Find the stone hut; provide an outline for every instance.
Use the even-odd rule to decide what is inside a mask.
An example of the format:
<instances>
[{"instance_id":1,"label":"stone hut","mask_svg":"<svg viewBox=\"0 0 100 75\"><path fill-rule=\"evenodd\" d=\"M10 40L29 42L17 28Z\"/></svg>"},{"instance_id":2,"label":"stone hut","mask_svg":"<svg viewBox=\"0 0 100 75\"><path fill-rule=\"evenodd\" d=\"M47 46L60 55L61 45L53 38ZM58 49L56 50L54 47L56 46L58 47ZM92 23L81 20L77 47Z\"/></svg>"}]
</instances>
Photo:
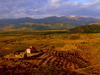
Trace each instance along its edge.
<instances>
[{"instance_id":1,"label":"stone hut","mask_svg":"<svg viewBox=\"0 0 100 75\"><path fill-rule=\"evenodd\" d=\"M36 52L36 48L32 46L29 46L31 47L26 49L26 53L32 53Z\"/></svg>"}]
</instances>

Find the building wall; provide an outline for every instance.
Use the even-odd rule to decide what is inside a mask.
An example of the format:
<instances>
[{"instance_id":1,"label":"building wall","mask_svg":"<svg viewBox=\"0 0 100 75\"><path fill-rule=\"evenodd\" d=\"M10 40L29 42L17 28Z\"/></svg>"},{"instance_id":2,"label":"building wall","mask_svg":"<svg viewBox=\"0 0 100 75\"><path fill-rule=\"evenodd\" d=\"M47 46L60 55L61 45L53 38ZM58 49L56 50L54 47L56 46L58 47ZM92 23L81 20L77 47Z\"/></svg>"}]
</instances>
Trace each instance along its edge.
<instances>
[{"instance_id":1,"label":"building wall","mask_svg":"<svg viewBox=\"0 0 100 75\"><path fill-rule=\"evenodd\" d=\"M31 50L30 49L26 49L27 54L28 53L31 53Z\"/></svg>"}]
</instances>

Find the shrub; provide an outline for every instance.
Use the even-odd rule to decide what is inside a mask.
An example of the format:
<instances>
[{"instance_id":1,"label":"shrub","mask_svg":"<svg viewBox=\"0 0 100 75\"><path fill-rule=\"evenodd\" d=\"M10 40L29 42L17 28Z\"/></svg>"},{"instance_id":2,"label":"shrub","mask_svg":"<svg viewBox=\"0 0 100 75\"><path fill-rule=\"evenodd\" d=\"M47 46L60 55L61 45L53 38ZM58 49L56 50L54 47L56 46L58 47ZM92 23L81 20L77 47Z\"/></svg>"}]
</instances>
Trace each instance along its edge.
<instances>
[{"instance_id":1,"label":"shrub","mask_svg":"<svg viewBox=\"0 0 100 75\"><path fill-rule=\"evenodd\" d=\"M88 44L88 42L81 42L81 44Z\"/></svg>"},{"instance_id":2,"label":"shrub","mask_svg":"<svg viewBox=\"0 0 100 75\"><path fill-rule=\"evenodd\" d=\"M70 36L71 41L72 40L76 40L80 39L80 36L76 36L74 35L75 36Z\"/></svg>"}]
</instances>

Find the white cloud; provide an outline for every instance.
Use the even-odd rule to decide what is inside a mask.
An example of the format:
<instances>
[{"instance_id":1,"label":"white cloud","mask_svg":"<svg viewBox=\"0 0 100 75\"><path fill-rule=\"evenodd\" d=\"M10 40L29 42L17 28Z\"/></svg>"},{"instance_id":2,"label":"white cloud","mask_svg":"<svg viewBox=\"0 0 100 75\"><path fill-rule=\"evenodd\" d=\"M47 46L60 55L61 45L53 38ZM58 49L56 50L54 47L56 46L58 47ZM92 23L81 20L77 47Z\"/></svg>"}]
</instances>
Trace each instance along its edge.
<instances>
[{"instance_id":1,"label":"white cloud","mask_svg":"<svg viewBox=\"0 0 100 75\"><path fill-rule=\"evenodd\" d=\"M100 3L100 0L91 0L93 1L84 3L84 5L85 7L94 5L95 4Z\"/></svg>"},{"instance_id":2,"label":"white cloud","mask_svg":"<svg viewBox=\"0 0 100 75\"><path fill-rule=\"evenodd\" d=\"M30 16L35 18L51 16L56 16L67 15L86 16L92 16L96 17L100 16L99 14L100 12L100 0L93 0L90 2L82 3L77 1L71 2L69 1L71 0L0 0L0 17L3 18L9 17L10 18L23 17Z\"/></svg>"},{"instance_id":3,"label":"white cloud","mask_svg":"<svg viewBox=\"0 0 100 75\"><path fill-rule=\"evenodd\" d=\"M56 3L60 1L61 0L50 0L51 3Z\"/></svg>"}]
</instances>

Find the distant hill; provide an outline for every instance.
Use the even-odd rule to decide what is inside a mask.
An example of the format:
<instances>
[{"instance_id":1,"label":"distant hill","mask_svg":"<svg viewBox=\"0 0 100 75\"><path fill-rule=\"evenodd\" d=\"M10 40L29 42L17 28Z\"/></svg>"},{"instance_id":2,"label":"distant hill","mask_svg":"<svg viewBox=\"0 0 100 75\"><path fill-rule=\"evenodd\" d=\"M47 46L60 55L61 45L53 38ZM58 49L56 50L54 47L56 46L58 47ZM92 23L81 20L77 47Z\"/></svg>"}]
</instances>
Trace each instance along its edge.
<instances>
[{"instance_id":1,"label":"distant hill","mask_svg":"<svg viewBox=\"0 0 100 75\"><path fill-rule=\"evenodd\" d=\"M84 25L70 29L68 30L71 32L100 32L100 23L94 23L92 24Z\"/></svg>"},{"instance_id":2,"label":"distant hill","mask_svg":"<svg viewBox=\"0 0 100 75\"><path fill-rule=\"evenodd\" d=\"M11 24L0 22L0 28L6 27L7 26L11 26Z\"/></svg>"},{"instance_id":3,"label":"distant hill","mask_svg":"<svg viewBox=\"0 0 100 75\"><path fill-rule=\"evenodd\" d=\"M68 24L76 26L85 25L87 24L100 22L100 19L93 18L89 18L76 16L77 17L69 16L64 16L60 17L52 16L53 17L48 17L41 19L33 19L28 17L24 18L10 19L0 19L0 23L1 22L12 24L16 24L25 23L27 22L32 23L45 24L49 24L54 25L59 23L60 24Z\"/></svg>"},{"instance_id":4,"label":"distant hill","mask_svg":"<svg viewBox=\"0 0 100 75\"><path fill-rule=\"evenodd\" d=\"M5 23L1 24L0 22L1 25L3 25L5 26L1 26L0 31L28 31L41 30L67 30L74 27L74 26L67 24L54 24L56 25L45 24L31 23L21 23L16 25L10 24ZM4 24L8 24L6 25Z\"/></svg>"}]
</instances>

